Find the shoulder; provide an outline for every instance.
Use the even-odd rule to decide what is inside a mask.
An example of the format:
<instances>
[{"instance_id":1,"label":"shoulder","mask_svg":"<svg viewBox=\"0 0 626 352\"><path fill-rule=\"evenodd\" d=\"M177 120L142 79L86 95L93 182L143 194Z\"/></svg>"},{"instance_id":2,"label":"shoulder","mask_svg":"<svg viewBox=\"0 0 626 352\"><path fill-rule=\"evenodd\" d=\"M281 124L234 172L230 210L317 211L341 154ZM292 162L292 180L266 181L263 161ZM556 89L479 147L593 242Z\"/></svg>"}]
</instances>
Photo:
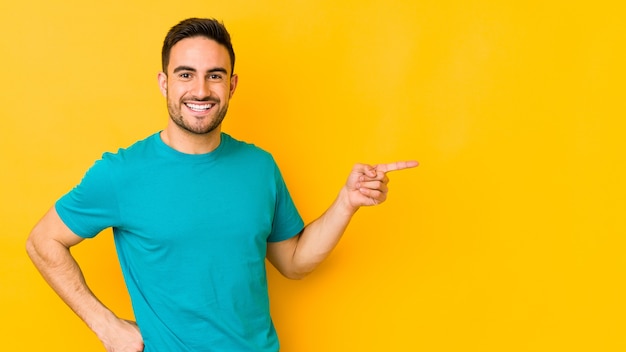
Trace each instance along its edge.
<instances>
[{"instance_id":1,"label":"shoulder","mask_svg":"<svg viewBox=\"0 0 626 352\"><path fill-rule=\"evenodd\" d=\"M222 133L222 143L224 143L225 151L230 157L235 155L248 160L249 161L253 161L272 164L275 164L274 159L271 153L254 144L236 139L226 133Z\"/></svg>"},{"instance_id":2,"label":"shoulder","mask_svg":"<svg viewBox=\"0 0 626 352\"><path fill-rule=\"evenodd\" d=\"M115 165L124 164L128 162L134 162L138 160L146 160L146 156L156 153L157 148L156 143L157 145L158 132L138 141L127 147L120 148L115 152L107 152L103 153L101 160L108 164Z\"/></svg>"},{"instance_id":3,"label":"shoulder","mask_svg":"<svg viewBox=\"0 0 626 352\"><path fill-rule=\"evenodd\" d=\"M119 177L119 175L129 172L138 172L146 168L146 164L153 154L155 148L150 145L154 144L154 134L125 148L121 148L114 152L104 152L99 160L98 158L88 170L85 176L94 179L113 179Z\"/></svg>"}]
</instances>

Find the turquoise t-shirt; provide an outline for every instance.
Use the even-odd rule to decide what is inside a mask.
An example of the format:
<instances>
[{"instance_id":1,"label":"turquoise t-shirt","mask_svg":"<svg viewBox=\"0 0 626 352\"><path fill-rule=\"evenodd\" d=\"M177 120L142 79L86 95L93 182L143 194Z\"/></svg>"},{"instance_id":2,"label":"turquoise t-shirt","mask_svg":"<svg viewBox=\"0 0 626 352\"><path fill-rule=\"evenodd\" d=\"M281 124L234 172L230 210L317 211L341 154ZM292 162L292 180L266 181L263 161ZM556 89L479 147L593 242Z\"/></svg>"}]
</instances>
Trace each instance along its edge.
<instances>
[{"instance_id":1,"label":"turquoise t-shirt","mask_svg":"<svg viewBox=\"0 0 626 352\"><path fill-rule=\"evenodd\" d=\"M222 133L220 146L209 154L195 155L181 153L167 146L157 133L115 154L107 153L91 167L79 185L56 202L56 209L63 222L77 235L87 238L95 236L105 228L112 227L120 263L131 298L136 319L144 338L145 352L168 351L277 351L280 347L270 316L265 267L266 243L285 240L300 232L304 224L294 205L277 166L270 154L253 145L238 141Z\"/></svg>"}]
</instances>

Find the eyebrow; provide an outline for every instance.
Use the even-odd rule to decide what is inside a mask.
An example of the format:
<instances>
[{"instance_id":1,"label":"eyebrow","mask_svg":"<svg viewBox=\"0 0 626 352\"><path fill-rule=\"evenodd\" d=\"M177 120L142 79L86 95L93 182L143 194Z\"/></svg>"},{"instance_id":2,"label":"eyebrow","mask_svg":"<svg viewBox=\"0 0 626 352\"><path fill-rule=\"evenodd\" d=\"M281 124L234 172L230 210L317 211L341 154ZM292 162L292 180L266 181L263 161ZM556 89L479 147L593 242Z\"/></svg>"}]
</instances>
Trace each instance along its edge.
<instances>
[{"instance_id":1,"label":"eyebrow","mask_svg":"<svg viewBox=\"0 0 626 352\"><path fill-rule=\"evenodd\" d=\"M177 66L173 71L173 73L184 71L196 72L197 71L195 68L187 66ZM207 73L221 72L225 74L227 74L228 73L226 69L221 67L218 67L207 70Z\"/></svg>"}]
</instances>

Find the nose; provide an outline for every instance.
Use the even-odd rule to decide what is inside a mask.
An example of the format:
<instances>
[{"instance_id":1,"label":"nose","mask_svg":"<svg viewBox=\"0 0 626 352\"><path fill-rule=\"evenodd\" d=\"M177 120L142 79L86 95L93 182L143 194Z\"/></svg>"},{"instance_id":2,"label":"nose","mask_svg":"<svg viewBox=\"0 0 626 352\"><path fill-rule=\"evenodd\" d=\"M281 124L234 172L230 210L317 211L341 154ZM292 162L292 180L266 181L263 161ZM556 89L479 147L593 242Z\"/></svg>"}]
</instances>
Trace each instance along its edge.
<instances>
[{"instance_id":1,"label":"nose","mask_svg":"<svg viewBox=\"0 0 626 352\"><path fill-rule=\"evenodd\" d=\"M193 93L199 101L210 96L211 95L210 84L207 80L200 78L198 78L194 87Z\"/></svg>"}]
</instances>

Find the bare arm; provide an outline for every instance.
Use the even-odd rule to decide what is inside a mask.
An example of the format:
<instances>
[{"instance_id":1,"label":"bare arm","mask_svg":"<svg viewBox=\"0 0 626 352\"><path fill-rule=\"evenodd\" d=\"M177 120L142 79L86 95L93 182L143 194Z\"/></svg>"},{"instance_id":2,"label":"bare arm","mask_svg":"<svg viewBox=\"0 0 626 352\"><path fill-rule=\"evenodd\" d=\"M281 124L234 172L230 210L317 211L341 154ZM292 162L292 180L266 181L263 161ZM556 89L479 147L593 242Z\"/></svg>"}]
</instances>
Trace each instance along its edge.
<instances>
[{"instance_id":1,"label":"bare arm","mask_svg":"<svg viewBox=\"0 0 626 352\"><path fill-rule=\"evenodd\" d=\"M306 226L301 233L287 240L268 244L267 258L284 276L293 279L299 279L304 277L315 269L330 253L340 240L352 217L361 206L368 206L380 204L386 200L388 190L387 185L389 181L387 172L415 167L419 164L414 161L407 161L373 166L358 164L353 167L346 183L335 200L324 214L314 221Z\"/></svg>"},{"instance_id":2,"label":"bare arm","mask_svg":"<svg viewBox=\"0 0 626 352\"><path fill-rule=\"evenodd\" d=\"M33 229L27 241L26 247L27 252L34 264L51 287L70 308L93 330L109 352L122 352L126 351L135 352L143 350L143 341L138 328L134 323L119 318L101 303L88 287L79 266L71 254L70 248L84 240L72 232L62 221L53 206L44 216Z\"/></svg>"}]
</instances>

